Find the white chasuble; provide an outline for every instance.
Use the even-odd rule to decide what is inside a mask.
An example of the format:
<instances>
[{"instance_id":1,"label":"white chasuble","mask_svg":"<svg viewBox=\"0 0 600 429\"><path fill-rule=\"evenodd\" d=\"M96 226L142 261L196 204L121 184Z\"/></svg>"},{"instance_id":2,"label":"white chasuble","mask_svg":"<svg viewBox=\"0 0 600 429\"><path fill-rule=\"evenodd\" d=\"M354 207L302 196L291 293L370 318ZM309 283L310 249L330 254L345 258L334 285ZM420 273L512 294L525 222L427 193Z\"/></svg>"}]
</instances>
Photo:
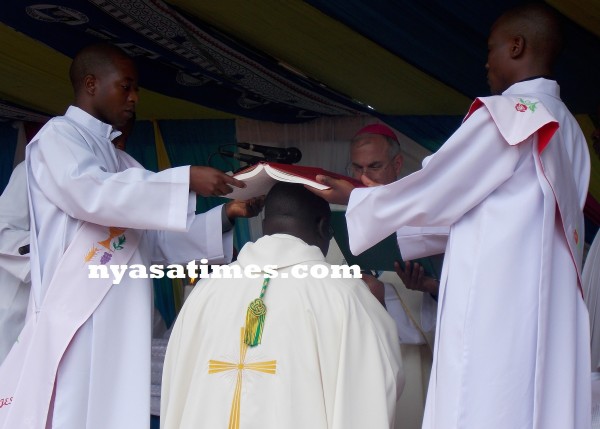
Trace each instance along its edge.
<instances>
[{"instance_id":1,"label":"white chasuble","mask_svg":"<svg viewBox=\"0 0 600 429\"><path fill-rule=\"evenodd\" d=\"M432 360L432 350L437 304L429 294L407 289L395 272L383 272L378 279L384 283L385 292L384 300L388 314L394 319L397 328L401 351L405 384L402 394L398 401L396 408L395 429L421 429L425 404L425 400ZM326 260L332 264L346 264L344 257L336 241L332 238Z\"/></svg>"},{"instance_id":2,"label":"white chasuble","mask_svg":"<svg viewBox=\"0 0 600 429\"><path fill-rule=\"evenodd\" d=\"M245 245L232 267L242 272L247 267L277 266L277 277L271 278L263 298L267 310L260 344L250 347L241 342L241 330L244 326L249 303L259 296L263 282L262 273L253 278L213 278L200 280L187 300L175 324L168 346L163 373L161 415L161 429L223 428L238 429L328 429L393 428L396 401L404 383L397 332L393 321L363 283L357 279L293 277L295 267L304 266L300 273L308 274L313 266L329 267L319 249L289 235L276 234Z\"/></svg>"},{"instance_id":3,"label":"white chasuble","mask_svg":"<svg viewBox=\"0 0 600 429\"><path fill-rule=\"evenodd\" d=\"M478 107L421 170L389 185L352 191L347 213L351 250L359 252L402 227L450 227L440 287L434 357L423 427L427 429L529 428L534 429L586 428L590 426L589 323L579 284L583 230L582 210L587 191L590 167L587 146L577 123L560 100L557 82L541 78L514 84L501 96L479 100Z\"/></svg>"}]
</instances>

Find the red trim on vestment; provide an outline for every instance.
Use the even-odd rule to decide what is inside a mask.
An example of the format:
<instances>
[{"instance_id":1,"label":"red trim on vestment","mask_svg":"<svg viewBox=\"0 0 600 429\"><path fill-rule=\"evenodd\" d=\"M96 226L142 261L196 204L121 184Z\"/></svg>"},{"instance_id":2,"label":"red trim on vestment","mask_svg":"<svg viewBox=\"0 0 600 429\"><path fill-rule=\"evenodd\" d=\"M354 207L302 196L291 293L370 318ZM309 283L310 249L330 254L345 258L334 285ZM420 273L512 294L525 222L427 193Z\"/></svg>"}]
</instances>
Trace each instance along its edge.
<instances>
[{"instance_id":1,"label":"red trim on vestment","mask_svg":"<svg viewBox=\"0 0 600 429\"><path fill-rule=\"evenodd\" d=\"M537 131L538 137L538 153L541 154L559 127L559 124L556 122L549 122L543 126Z\"/></svg>"},{"instance_id":2,"label":"red trim on vestment","mask_svg":"<svg viewBox=\"0 0 600 429\"><path fill-rule=\"evenodd\" d=\"M484 104L479 98L478 98L474 100L474 101L471 105L467 114L463 120L463 122L467 120L471 115L474 112L480 107Z\"/></svg>"},{"instance_id":3,"label":"red trim on vestment","mask_svg":"<svg viewBox=\"0 0 600 429\"><path fill-rule=\"evenodd\" d=\"M577 268L576 259L572 249L571 245L569 245L568 233L565 229L563 220L558 203L557 195L553 185L546 175L543 164L541 158L541 150L538 150L538 161L540 162L541 168L542 173L548 184L549 184L555 198L555 207L559 217L562 228L561 228L567 240L570 255L575 266L578 279L578 288L583 299L584 293L582 287L582 283L581 274ZM557 125L549 136L550 137L558 129ZM546 147L549 140L544 143L544 148Z\"/></svg>"}]
</instances>

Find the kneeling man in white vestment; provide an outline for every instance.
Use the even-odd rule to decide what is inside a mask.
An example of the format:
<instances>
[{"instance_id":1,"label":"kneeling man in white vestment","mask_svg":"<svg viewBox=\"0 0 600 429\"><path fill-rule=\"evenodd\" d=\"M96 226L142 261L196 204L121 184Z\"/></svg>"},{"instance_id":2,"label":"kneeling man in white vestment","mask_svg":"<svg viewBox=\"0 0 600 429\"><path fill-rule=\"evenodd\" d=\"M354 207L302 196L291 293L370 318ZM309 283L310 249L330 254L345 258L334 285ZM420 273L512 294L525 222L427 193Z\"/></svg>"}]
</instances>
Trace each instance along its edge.
<instances>
[{"instance_id":1,"label":"kneeling man in white vestment","mask_svg":"<svg viewBox=\"0 0 600 429\"><path fill-rule=\"evenodd\" d=\"M300 185L277 183L265 199L264 237L243 247L236 262L229 266L247 274L252 271L257 275L234 279L214 278L200 280L178 316L168 345L163 374L161 416L161 429L206 428L251 428L372 429L393 427L396 402L404 384L397 330L393 320L360 279L334 278L333 269L324 259L331 236L329 224L330 210L327 203Z\"/></svg>"}]
</instances>

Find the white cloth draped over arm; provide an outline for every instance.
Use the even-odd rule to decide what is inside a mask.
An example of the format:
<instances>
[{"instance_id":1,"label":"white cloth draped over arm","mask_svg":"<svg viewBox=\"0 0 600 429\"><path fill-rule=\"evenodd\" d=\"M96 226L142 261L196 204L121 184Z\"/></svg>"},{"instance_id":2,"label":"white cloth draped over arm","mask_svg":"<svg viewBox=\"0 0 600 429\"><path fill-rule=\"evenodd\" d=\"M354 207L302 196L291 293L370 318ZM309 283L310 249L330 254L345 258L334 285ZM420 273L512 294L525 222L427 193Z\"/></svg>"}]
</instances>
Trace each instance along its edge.
<instances>
[{"instance_id":1,"label":"white cloth draped over arm","mask_svg":"<svg viewBox=\"0 0 600 429\"><path fill-rule=\"evenodd\" d=\"M385 293L385 303L388 314L395 320L398 331L398 337L401 344L424 344L425 340L405 310L400 301L400 298L398 294L395 290L395 286L390 283L384 283ZM414 316L419 313L415 312L412 316ZM415 323L419 323L417 319Z\"/></svg>"},{"instance_id":2,"label":"white cloth draped over arm","mask_svg":"<svg viewBox=\"0 0 600 429\"><path fill-rule=\"evenodd\" d=\"M445 252L449 231L449 227L415 227L405 226L396 231L398 246L404 260L410 260L443 253ZM423 159L422 164L423 169L428 164L433 155L429 155Z\"/></svg>"},{"instance_id":3,"label":"white cloth draped over arm","mask_svg":"<svg viewBox=\"0 0 600 429\"><path fill-rule=\"evenodd\" d=\"M29 223L29 211L27 193L25 164L21 163L16 166L4 191L0 197L0 339L0 364L2 362L16 340L23 326L30 289L30 261L29 254L20 255L18 251L19 247L29 244L30 240Z\"/></svg>"},{"instance_id":4,"label":"white cloth draped over arm","mask_svg":"<svg viewBox=\"0 0 600 429\"><path fill-rule=\"evenodd\" d=\"M519 157L519 146L509 146L504 140L485 109L479 109L455 133L430 160L425 168L391 184L376 187L355 189L351 195L346 215L349 233L350 249L355 254L360 253L404 226L450 226L485 198L511 176Z\"/></svg>"},{"instance_id":5,"label":"white cloth draped over arm","mask_svg":"<svg viewBox=\"0 0 600 429\"><path fill-rule=\"evenodd\" d=\"M26 174L24 162L16 166L4 191L0 197L0 268L6 271L21 281L29 281L30 270L29 255L20 255L18 251L19 247L29 244L30 237L29 228L29 212L26 183Z\"/></svg>"},{"instance_id":6,"label":"white cloth draped over arm","mask_svg":"<svg viewBox=\"0 0 600 429\"><path fill-rule=\"evenodd\" d=\"M436 326L437 316L437 310L438 302L428 293L423 293L421 305L420 320L421 326L424 332L428 333L433 332Z\"/></svg>"}]
</instances>

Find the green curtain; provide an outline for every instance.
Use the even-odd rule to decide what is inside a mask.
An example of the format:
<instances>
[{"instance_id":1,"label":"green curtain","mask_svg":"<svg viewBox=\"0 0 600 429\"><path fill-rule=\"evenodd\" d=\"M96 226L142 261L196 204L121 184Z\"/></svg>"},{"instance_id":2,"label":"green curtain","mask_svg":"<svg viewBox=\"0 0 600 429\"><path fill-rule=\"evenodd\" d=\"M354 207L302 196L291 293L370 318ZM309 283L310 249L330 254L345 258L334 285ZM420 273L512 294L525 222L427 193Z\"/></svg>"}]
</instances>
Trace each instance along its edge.
<instances>
[{"instance_id":1,"label":"green curtain","mask_svg":"<svg viewBox=\"0 0 600 429\"><path fill-rule=\"evenodd\" d=\"M157 122L172 166L193 165L209 165L223 171L236 170L239 166L238 162L230 158L224 159L218 155L218 147L224 145L236 143L235 126L234 120L170 120ZM157 171L157 158L152 121L138 121L127 143L127 151L146 168L153 171ZM155 305L160 312L167 326L171 326L176 317L180 299L179 290L175 292L174 287L178 287L168 278L154 280ZM249 239L249 232L247 219L238 219L235 224L234 237L234 246L239 250ZM206 198L198 197L197 202L197 212L204 212L227 201L223 198Z\"/></svg>"}]
</instances>

